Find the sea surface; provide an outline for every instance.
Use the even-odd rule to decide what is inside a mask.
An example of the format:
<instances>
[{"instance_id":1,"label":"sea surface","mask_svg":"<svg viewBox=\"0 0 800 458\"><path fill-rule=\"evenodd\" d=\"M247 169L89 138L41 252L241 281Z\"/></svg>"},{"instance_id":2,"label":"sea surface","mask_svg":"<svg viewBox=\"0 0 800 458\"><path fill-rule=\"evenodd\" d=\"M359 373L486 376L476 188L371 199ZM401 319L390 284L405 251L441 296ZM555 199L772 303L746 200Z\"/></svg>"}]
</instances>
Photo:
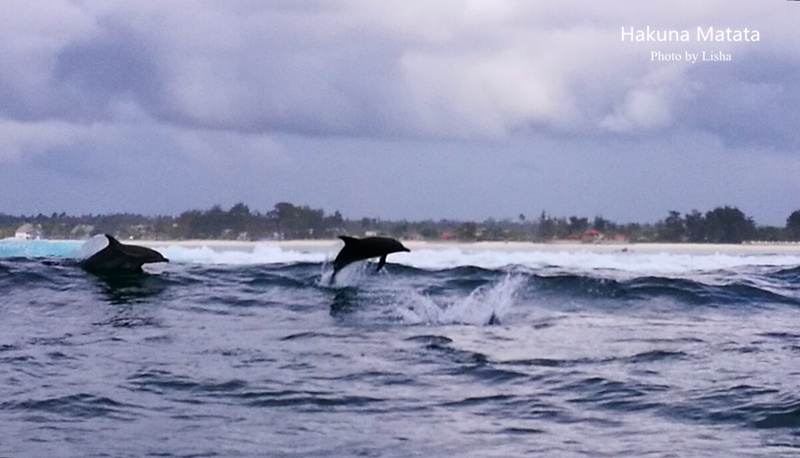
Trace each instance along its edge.
<instances>
[{"instance_id":1,"label":"sea surface","mask_svg":"<svg viewBox=\"0 0 800 458\"><path fill-rule=\"evenodd\" d=\"M0 241L0 457L313 457L320 456L411 457L685 457L708 456L749 457L800 456L800 253L769 254L638 252L634 244L627 252L444 249L423 249L390 255L386 268L376 273L374 263L364 262L347 267L330 285L331 263L337 248L282 248L266 244L242 251L166 246L157 248L172 262L147 266L143 275L104 277L82 271L74 265L86 253L80 242Z\"/></svg>"}]
</instances>

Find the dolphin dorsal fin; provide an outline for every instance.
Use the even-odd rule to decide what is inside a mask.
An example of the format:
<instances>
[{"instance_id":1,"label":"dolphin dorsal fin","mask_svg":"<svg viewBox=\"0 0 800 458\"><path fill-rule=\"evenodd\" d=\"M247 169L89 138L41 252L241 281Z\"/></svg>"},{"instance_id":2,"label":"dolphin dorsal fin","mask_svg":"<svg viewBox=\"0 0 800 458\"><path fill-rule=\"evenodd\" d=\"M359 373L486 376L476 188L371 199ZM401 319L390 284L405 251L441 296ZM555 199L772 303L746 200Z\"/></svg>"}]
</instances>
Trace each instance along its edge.
<instances>
[{"instance_id":1,"label":"dolphin dorsal fin","mask_svg":"<svg viewBox=\"0 0 800 458\"><path fill-rule=\"evenodd\" d=\"M339 237L345 244L346 245L359 242L359 239L355 238L355 237L340 235Z\"/></svg>"},{"instance_id":2,"label":"dolphin dorsal fin","mask_svg":"<svg viewBox=\"0 0 800 458\"><path fill-rule=\"evenodd\" d=\"M104 234L106 238L107 238L109 242L109 246L113 246L120 245L122 244L116 239L112 236L108 234Z\"/></svg>"}]
</instances>

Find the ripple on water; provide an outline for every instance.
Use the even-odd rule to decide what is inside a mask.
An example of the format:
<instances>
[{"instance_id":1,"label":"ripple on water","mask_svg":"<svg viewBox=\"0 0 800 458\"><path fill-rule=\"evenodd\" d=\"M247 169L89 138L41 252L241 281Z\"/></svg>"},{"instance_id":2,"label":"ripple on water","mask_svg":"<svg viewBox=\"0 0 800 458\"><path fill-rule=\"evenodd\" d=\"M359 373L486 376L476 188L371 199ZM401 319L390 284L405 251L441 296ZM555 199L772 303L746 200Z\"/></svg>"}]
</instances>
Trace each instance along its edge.
<instances>
[{"instance_id":1,"label":"ripple on water","mask_svg":"<svg viewBox=\"0 0 800 458\"><path fill-rule=\"evenodd\" d=\"M774 404L755 409L753 425L757 428L790 428L794 429L800 427L800 400L786 401L788 402Z\"/></svg>"},{"instance_id":2,"label":"ripple on water","mask_svg":"<svg viewBox=\"0 0 800 458\"><path fill-rule=\"evenodd\" d=\"M677 279L591 268L481 268L466 266L437 270L390 265L378 275L371 269L346 286L333 287L318 282L323 263L298 263L230 267L171 263L155 275L105 279L57 263L3 258L0 262L0 340L0 452L0 456L88 456L260 456L266 453L294 456L410 455L423 456L655 456L671 453L677 456L789 455L797 451L800 408L797 360L800 334L792 328L798 317L797 268L767 274L756 268L744 273L676 274ZM402 315L397 312L413 306L416 314Z\"/></svg>"},{"instance_id":3,"label":"ripple on water","mask_svg":"<svg viewBox=\"0 0 800 458\"><path fill-rule=\"evenodd\" d=\"M128 382L134 391L156 392L162 394L172 392L190 392L199 394L220 393L228 393L237 392L247 388L248 384L245 380L234 379L221 382L210 380L204 380L198 381L186 376L177 376L168 371L154 370L142 371L128 378Z\"/></svg>"},{"instance_id":4,"label":"ripple on water","mask_svg":"<svg viewBox=\"0 0 800 458\"><path fill-rule=\"evenodd\" d=\"M58 420L67 421L71 419L82 419L98 417L107 417L119 420L134 420L137 416L136 411L141 408L135 405L119 402L107 397L93 395L86 393L74 394L42 399L27 399L20 401L7 401L0 404L0 410L17 410L30 417L33 413L48 414L42 421ZM36 416L32 418L40 418Z\"/></svg>"}]
</instances>

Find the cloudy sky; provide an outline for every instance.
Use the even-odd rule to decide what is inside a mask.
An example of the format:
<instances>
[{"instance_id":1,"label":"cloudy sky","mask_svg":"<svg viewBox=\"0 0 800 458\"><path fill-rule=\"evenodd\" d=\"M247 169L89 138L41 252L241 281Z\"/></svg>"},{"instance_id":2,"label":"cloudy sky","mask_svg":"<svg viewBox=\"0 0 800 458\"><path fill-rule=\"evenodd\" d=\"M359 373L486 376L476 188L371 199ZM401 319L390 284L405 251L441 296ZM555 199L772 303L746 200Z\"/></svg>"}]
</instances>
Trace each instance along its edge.
<instances>
[{"instance_id":1,"label":"cloudy sky","mask_svg":"<svg viewBox=\"0 0 800 458\"><path fill-rule=\"evenodd\" d=\"M15 214L66 212L70 214L125 212L168 214L241 202L265 212L281 201L342 212L344 216L402 219L501 219L547 212L556 216L601 216L620 222L656 222L670 211L708 210L721 205L736 205L760 224L782 224L800 203L800 3L782 0L626 1L619 2L494 0L402 0L80 1L45 0L7 3L0 18L0 212ZM622 42L621 30L624 29L689 30L690 42ZM759 31L759 42L697 42L696 27ZM652 61L652 53L722 52L731 56L730 62Z\"/></svg>"}]
</instances>

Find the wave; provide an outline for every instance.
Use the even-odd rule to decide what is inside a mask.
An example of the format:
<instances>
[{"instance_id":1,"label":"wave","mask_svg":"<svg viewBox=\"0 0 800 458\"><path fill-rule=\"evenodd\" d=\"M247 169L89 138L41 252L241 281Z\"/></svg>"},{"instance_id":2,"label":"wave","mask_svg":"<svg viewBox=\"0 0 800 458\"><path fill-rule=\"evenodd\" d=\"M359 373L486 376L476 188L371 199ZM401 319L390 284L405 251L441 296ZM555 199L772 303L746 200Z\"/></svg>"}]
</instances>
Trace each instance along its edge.
<instances>
[{"instance_id":1,"label":"wave","mask_svg":"<svg viewBox=\"0 0 800 458\"><path fill-rule=\"evenodd\" d=\"M17 410L25 412L35 411L55 417L73 417L83 419L97 417L108 417L126 420L134 418L131 411L138 406L121 403L109 398L96 396L84 393L74 395L68 395L44 399L30 399L17 402L6 401L0 404L0 409Z\"/></svg>"},{"instance_id":2,"label":"wave","mask_svg":"<svg viewBox=\"0 0 800 458\"><path fill-rule=\"evenodd\" d=\"M313 252L309 251L284 249L275 245L259 244L250 249L234 249L220 250L211 248L207 246L195 247L171 246L159 247L155 248L172 262L206 264L241 265L267 264L306 263L318 263L325 262L332 254L325 252Z\"/></svg>"},{"instance_id":3,"label":"wave","mask_svg":"<svg viewBox=\"0 0 800 458\"><path fill-rule=\"evenodd\" d=\"M13 257L39 258L42 257L66 257L64 258L78 257L80 248L85 243L80 241L66 241L34 240L0 239L0 258Z\"/></svg>"},{"instance_id":4,"label":"wave","mask_svg":"<svg viewBox=\"0 0 800 458\"><path fill-rule=\"evenodd\" d=\"M558 268L572 272L605 271L623 273L662 275L681 274L756 266L770 266L785 269L787 274L800 275L800 254L731 254L727 253L693 254L661 252L597 252L585 250L546 251L526 250L448 248L444 249L420 249L407 253L396 253L389 258L389 262L416 268L435 271L464 267L474 267L493 270L516 266L532 269ZM325 247L287 248L264 242L249 247L229 248L218 248L205 245L194 247L168 245L153 247L172 261L180 263L236 265L301 263L322 263L332 261L340 246ZM52 257L79 258L93 239L86 242L75 241L24 240L4 239L0 241L0 258L11 257Z\"/></svg>"},{"instance_id":5,"label":"wave","mask_svg":"<svg viewBox=\"0 0 800 458\"><path fill-rule=\"evenodd\" d=\"M203 294L199 302L250 304L264 296L302 303L323 301L329 305L333 314L345 320L365 318L412 324L501 324L513 319L521 310L545 307L602 308L606 310L635 307L691 307L800 305L800 256L788 254L775 255L703 254L476 250L460 249L424 250L392 254L388 267L376 274L372 262L358 262L341 271L333 285L329 280L335 248L287 248L265 243L245 249L217 250L207 246L196 247L172 246L157 247L172 262L147 269L156 275L151 280L105 279L101 287L114 303L142 301L175 288L205 288L209 291L226 290L229 295ZM0 289L36 288L63 291L84 287L86 280L68 258L78 258L89 243L4 240L0 242Z\"/></svg>"}]
</instances>

